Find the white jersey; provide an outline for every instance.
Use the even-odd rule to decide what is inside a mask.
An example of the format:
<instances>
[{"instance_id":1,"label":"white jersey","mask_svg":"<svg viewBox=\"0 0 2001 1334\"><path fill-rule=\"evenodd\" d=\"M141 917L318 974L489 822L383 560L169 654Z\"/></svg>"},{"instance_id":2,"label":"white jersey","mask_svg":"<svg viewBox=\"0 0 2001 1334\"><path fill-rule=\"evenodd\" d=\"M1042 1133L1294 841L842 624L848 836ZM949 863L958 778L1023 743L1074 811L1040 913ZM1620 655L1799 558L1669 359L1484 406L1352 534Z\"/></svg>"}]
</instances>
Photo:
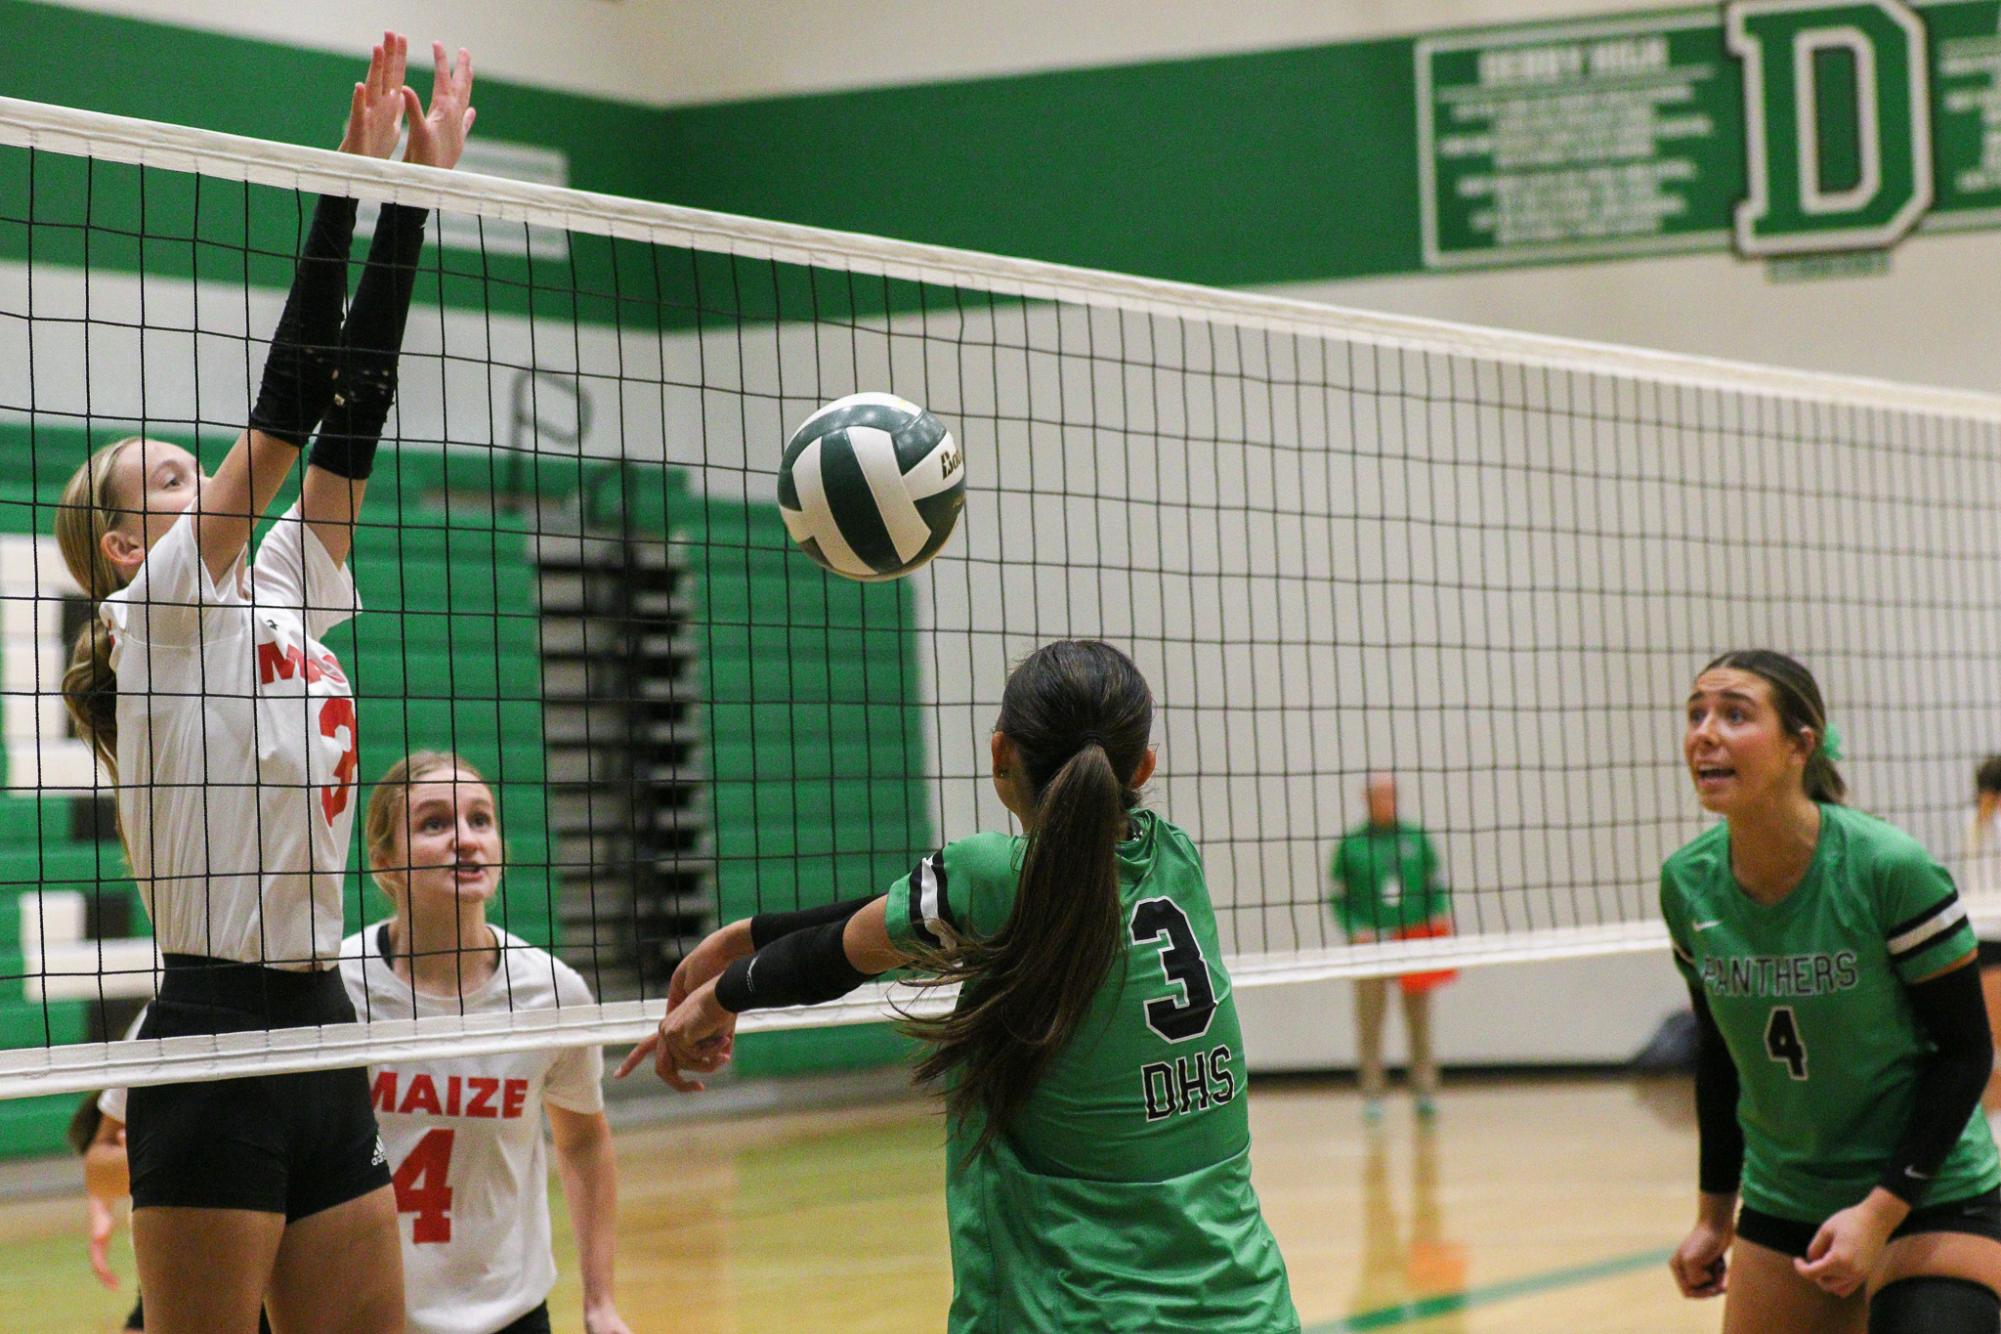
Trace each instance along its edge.
<instances>
[{"instance_id":1,"label":"white jersey","mask_svg":"<svg viewBox=\"0 0 2001 1334\"><path fill-rule=\"evenodd\" d=\"M184 517L153 547L133 583L105 600L100 611L113 636L111 663L117 678L119 810L125 842L161 950L301 970L335 959L342 930L342 889L354 816L356 723L353 694L339 664L318 639L360 609L352 579L301 520L295 506L273 524L247 569L240 560L217 585L199 555L193 516Z\"/></svg>"},{"instance_id":2,"label":"white jersey","mask_svg":"<svg viewBox=\"0 0 2001 1334\"><path fill-rule=\"evenodd\" d=\"M97 1106L100 1113L123 1124L127 1121L127 1089L123 1086L113 1086L102 1091L97 1100ZM131 1041L135 1039L150 1009L150 1002L134 1016L120 1041Z\"/></svg>"},{"instance_id":3,"label":"white jersey","mask_svg":"<svg viewBox=\"0 0 2001 1334\"><path fill-rule=\"evenodd\" d=\"M1986 822L1984 829L1977 813L1969 823L1965 859L1959 878L1959 884L1970 908L1977 909L1984 905L2001 904L2001 813ZM2001 920L1984 914L1975 924L1977 937L1984 940L2001 939Z\"/></svg>"},{"instance_id":4,"label":"white jersey","mask_svg":"<svg viewBox=\"0 0 2001 1334\"><path fill-rule=\"evenodd\" d=\"M586 1115L603 1110L601 1048L594 1046L370 1066L373 1101L392 1171L403 1244L408 1327L412 1334L492 1334L542 1303L555 1282L541 1108L545 1102ZM573 969L518 938L492 927L502 947L502 965L481 989L460 999L417 993L395 974L383 954L384 924L377 923L343 941L341 970L356 1011L362 1020L401 1019L591 1004L591 991Z\"/></svg>"}]
</instances>

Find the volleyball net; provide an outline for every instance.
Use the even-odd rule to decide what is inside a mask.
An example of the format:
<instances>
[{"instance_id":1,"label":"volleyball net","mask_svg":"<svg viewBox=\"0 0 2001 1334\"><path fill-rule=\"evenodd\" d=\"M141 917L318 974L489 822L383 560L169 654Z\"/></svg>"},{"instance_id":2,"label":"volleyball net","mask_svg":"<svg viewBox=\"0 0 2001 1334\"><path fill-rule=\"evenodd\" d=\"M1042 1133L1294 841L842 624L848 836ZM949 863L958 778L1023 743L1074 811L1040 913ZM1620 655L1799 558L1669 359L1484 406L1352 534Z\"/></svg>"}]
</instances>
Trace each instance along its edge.
<instances>
[{"instance_id":1,"label":"volleyball net","mask_svg":"<svg viewBox=\"0 0 2001 1334\"><path fill-rule=\"evenodd\" d=\"M1049 639L1102 637L1130 651L1155 689L1160 765L1147 797L1199 845L1239 986L1666 947L1654 908L1659 862L1702 824L1680 765L1680 702L1699 666L1723 648L1769 644L1801 655L1828 689L1857 799L1952 859L1961 847L1974 763L2000 740L2000 400L1390 317L720 215L0 99L0 1070L0 1096L640 1037L660 1015L673 964L720 921L882 889L943 841L1010 825L988 782L987 741L1010 664ZM67 718L58 689L72 636L92 613L52 538L59 490L93 447L132 433L188 445L211 469L242 427L317 193L396 201L433 209L390 424L350 557L365 613L326 637L356 694L358 794L408 751L453 749L485 771L498 798L508 861L489 920L578 968L597 1004L117 1044L124 1017L158 986L159 960L114 828L111 786ZM775 472L790 430L831 399L883 389L928 407L963 445L969 483L961 525L935 562L907 579L868 586L830 577L794 548L779 517ZM1329 908L1329 860L1376 772L1396 777L1401 815L1430 832L1449 888L1449 936L1350 944ZM884 1018L889 1000L875 989L816 1012L747 1015L744 1030ZM386 915L363 867L358 828L345 902L350 932Z\"/></svg>"}]
</instances>

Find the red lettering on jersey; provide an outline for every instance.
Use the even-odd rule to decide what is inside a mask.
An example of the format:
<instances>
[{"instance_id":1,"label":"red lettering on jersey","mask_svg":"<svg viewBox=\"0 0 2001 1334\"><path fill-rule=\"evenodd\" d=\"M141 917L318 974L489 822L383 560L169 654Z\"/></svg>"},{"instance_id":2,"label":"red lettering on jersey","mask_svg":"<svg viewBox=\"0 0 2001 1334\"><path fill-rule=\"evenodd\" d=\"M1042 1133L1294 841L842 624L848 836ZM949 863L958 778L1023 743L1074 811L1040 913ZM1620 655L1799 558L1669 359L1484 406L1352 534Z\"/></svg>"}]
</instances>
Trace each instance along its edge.
<instances>
[{"instance_id":1,"label":"red lettering on jersey","mask_svg":"<svg viewBox=\"0 0 2001 1334\"><path fill-rule=\"evenodd\" d=\"M453 1074L449 1079L447 1088L446 1109L446 1115L457 1116L461 1114L461 1077Z\"/></svg>"},{"instance_id":2,"label":"red lettering on jersey","mask_svg":"<svg viewBox=\"0 0 2001 1334\"><path fill-rule=\"evenodd\" d=\"M353 698L345 696L328 697L321 709L319 728L322 735L340 743L344 749L332 772L335 782L321 789L323 813L329 826L347 806L358 764L356 749L357 725ZM345 728L345 739L340 735Z\"/></svg>"},{"instance_id":3,"label":"red lettering on jersey","mask_svg":"<svg viewBox=\"0 0 2001 1334\"><path fill-rule=\"evenodd\" d=\"M378 1073L373 1083L371 1091L371 1100L376 1111L391 1112L395 1111L398 1076L394 1070L385 1069Z\"/></svg>"},{"instance_id":4,"label":"red lettering on jersey","mask_svg":"<svg viewBox=\"0 0 2001 1334\"><path fill-rule=\"evenodd\" d=\"M306 673L308 681L316 680L319 674L317 665L309 662L296 646L271 643L258 643L257 650L260 683L268 685L278 678L290 679L297 673Z\"/></svg>"},{"instance_id":5,"label":"red lettering on jersey","mask_svg":"<svg viewBox=\"0 0 2001 1334\"><path fill-rule=\"evenodd\" d=\"M431 1115L443 1115L434 1084L429 1075L417 1073L412 1075L404 1101L398 1110L402 1115L428 1111Z\"/></svg>"},{"instance_id":6,"label":"red lettering on jersey","mask_svg":"<svg viewBox=\"0 0 2001 1334\"><path fill-rule=\"evenodd\" d=\"M519 1078L511 1078L505 1081L502 1113L503 1119L518 1119L522 1114L527 1100L528 1088L528 1080Z\"/></svg>"},{"instance_id":7,"label":"red lettering on jersey","mask_svg":"<svg viewBox=\"0 0 2001 1334\"><path fill-rule=\"evenodd\" d=\"M265 685L279 679L291 679L296 675L302 675L308 684L315 684L325 677L344 686L347 682L334 655L323 651L316 658L307 656L297 647L271 642L256 645L260 680Z\"/></svg>"},{"instance_id":8,"label":"red lettering on jersey","mask_svg":"<svg viewBox=\"0 0 2001 1334\"><path fill-rule=\"evenodd\" d=\"M501 1082L498 1078L470 1077L467 1082L473 1097L465 1112L465 1116L492 1119L498 1117L498 1110L492 1105L495 1096L499 1091Z\"/></svg>"},{"instance_id":9,"label":"red lettering on jersey","mask_svg":"<svg viewBox=\"0 0 2001 1334\"><path fill-rule=\"evenodd\" d=\"M452 1235L451 1207L454 1193L449 1184L449 1174L455 1131L447 1128L431 1128L418 1142L393 1174L392 1181L398 1213L414 1213L412 1243L421 1245L450 1242Z\"/></svg>"}]
</instances>

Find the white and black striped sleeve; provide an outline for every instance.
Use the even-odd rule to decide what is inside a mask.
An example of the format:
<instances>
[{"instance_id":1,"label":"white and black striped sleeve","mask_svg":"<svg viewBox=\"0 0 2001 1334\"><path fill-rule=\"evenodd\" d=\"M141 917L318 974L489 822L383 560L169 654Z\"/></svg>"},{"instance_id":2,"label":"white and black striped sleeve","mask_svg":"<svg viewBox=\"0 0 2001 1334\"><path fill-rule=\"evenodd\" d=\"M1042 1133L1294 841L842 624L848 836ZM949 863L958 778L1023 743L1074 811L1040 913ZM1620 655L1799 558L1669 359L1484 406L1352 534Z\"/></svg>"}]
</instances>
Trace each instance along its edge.
<instances>
[{"instance_id":1,"label":"white and black striped sleeve","mask_svg":"<svg viewBox=\"0 0 2001 1334\"><path fill-rule=\"evenodd\" d=\"M910 873L907 901L908 937L927 949L948 952L957 948L962 929L950 901L948 874L943 849L923 858Z\"/></svg>"},{"instance_id":2,"label":"white and black striped sleeve","mask_svg":"<svg viewBox=\"0 0 2001 1334\"><path fill-rule=\"evenodd\" d=\"M1892 964L1906 981L1934 973L1973 948L1965 908L1955 889L1922 910L1892 925L1886 932L1886 944Z\"/></svg>"}]
</instances>

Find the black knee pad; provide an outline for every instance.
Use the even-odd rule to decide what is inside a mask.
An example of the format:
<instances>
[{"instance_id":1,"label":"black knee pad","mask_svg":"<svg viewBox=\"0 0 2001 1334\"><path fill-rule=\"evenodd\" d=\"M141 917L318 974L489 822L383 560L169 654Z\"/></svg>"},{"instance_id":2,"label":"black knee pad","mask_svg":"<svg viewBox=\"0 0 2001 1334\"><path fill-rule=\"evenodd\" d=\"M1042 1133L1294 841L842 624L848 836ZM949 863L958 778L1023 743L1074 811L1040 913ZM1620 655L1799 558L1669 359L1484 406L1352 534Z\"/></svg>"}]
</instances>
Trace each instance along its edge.
<instances>
[{"instance_id":1,"label":"black knee pad","mask_svg":"<svg viewBox=\"0 0 2001 1334\"><path fill-rule=\"evenodd\" d=\"M1896 1281L1880 1289L1870 1302L1868 1334L2001 1334L2001 1296L1983 1284L1961 1278L1923 1276Z\"/></svg>"}]
</instances>

